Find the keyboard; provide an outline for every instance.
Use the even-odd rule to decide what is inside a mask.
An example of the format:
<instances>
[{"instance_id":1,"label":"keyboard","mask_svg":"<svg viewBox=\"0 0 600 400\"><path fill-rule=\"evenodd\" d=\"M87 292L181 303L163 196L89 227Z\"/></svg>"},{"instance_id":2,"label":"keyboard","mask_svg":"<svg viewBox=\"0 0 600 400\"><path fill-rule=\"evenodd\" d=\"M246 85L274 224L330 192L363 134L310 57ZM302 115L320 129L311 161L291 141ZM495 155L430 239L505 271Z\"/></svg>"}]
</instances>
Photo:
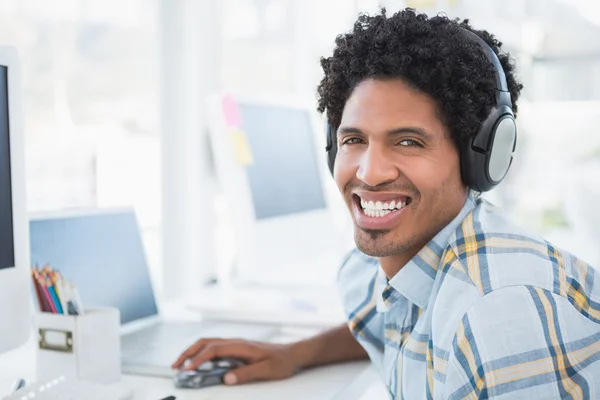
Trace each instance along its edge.
<instances>
[{"instance_id":1,"label":"keyboard","mask_svg":"<svg viewBox=\"0 0 600 400\"><path fill-rule=\"evenodd\" d=\"M13 394L1 400L107 400L128 400L133 398L133 390L111 385L109 386L67 379L63 376L46 382L35 383L25 387L17 391Z\"/></svg>"},{"instance_id":2,"label":"keyboard","mask_svg":"<svg viewBox=\"0 0 600 400\"><path fill-rule=\"evenodd\" d=\"M202 337L239 338L264 341L275 335L279 328L266 325L229 323L212 323L208 322L198 323L167 323L158 324L139 331L122 336L121 340L122 358L125 363L130 363L168 366L189 346Z\"/></svg>"}]
</instances>

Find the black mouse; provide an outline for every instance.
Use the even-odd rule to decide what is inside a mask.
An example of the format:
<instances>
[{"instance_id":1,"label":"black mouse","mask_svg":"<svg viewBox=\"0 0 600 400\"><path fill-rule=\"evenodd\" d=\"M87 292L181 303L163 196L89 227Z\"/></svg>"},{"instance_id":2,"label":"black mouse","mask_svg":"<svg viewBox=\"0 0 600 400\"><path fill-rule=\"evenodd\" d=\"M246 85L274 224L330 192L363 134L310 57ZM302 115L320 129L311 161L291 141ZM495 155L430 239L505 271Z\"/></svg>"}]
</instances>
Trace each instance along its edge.
<instances>
[{"instance_id":1,"label":"black mouse","mask_svg":"<svg viewBox=\"0 0 600 400\"><path fill-rule=\"evenodd\" d=\"M195 389L222 384L224 376L228 371L245 365L244 361L234 358L216 358L204 363L194 370L188 371L181 371L176 374L174 378L175 386L178 388L191 388Z\"/></svg>"}]
</instances>

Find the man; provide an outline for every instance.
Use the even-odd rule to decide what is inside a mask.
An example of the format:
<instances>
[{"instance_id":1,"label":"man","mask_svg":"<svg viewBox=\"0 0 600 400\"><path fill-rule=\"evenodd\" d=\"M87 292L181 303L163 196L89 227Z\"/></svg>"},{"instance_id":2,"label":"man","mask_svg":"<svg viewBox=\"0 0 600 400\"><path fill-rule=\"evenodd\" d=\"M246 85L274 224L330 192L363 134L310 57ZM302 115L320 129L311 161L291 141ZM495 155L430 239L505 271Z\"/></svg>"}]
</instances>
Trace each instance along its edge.
<instances>
[{"instance_id":1,"label":"man","mask_svg":"<svg viewBox=\"0 0 600 400\"><path fill-rule=\"evenodd\" d=\"M326 112L338 149L330 154L335 180L354 220L356 249L340 269L339 282L349 320L349 324L290 346L217 339L200 340L175 362L176 369L189 359L189 369L217 356L241 357L249 364L226 375L226 384L290 377L299 369L368 356L379 367L393 397L409 399L516 398L546 399L563 398L583 399L600 398L600 292L597 275L588 265L512 224L502 212L479 197L478 190L486 190L500 182L509 166L514 139L508 124L497 132L499 152L483 164L474 161L479 132L492 128L487 117L503 107L502 115L516 113L521 86L516 80L508 55L501 53L501 43L485 31L474 31L468 24L439 16L431 18L406 9L388 18L384 10L377 16L360 16L352 32L338 36L332 57L321 60L325 75L319 86L319 112Z\"/></svg>"}]
</instances>

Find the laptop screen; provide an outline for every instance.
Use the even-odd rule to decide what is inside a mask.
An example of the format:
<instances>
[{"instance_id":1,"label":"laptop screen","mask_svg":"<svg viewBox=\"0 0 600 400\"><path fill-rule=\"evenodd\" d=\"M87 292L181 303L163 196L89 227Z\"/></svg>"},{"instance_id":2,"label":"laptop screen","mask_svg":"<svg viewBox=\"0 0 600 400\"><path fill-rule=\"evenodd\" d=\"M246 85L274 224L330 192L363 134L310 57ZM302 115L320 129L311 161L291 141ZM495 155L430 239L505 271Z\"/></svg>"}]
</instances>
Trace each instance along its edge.
<instances>
[{"instance_id":1,"label":"laptop screen","mask_svg":"<svg viewBox=\"0 0 600 400\"><path fill-rule=\"evenodd\" d=\"M120 311L121 324L158 314L157 308L136 216L133 210L119 210L85 215L42 218L30 220L31 264L41 267L48 264L54 269L59 271L66 280L74 282L78 289L84 307L103 306L117 307Z\"/></svg>"}]
</instances>

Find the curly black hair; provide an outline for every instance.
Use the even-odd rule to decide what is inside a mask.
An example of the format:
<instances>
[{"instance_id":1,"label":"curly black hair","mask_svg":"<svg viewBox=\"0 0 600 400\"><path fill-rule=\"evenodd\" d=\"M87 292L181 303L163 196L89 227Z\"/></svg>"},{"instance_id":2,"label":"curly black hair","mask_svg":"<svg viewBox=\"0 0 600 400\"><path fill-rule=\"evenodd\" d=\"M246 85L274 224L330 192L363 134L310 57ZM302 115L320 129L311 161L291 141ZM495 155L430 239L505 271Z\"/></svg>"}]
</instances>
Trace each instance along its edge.
<instances>
[{"instance_id":1,"label":"curly black hair","mask_svg":"<svg viewBox=\"0 0 600 400\"><path fill-rule=\"evenodd\" d=\"M469 24L469 20L451 19L441 14L430 18L425 14L417 14L414 9L408 8L387 17L385 7L376 15L360 14L351 32L337 36L332 57L320 58L324 75L318 87L318 109L320 113L327 112L327 122L334 127L339 126L345 104L355 86L365 79L400 79L410 86L436 100L441 121L448 127L453 139L459 148L464 141L475 134L496 102L496 88L494 67L484 55L480 46L461 32L460 28L467 29L480 37L494 50L503 66L512 100L513 111L516 117L518 97L523 86L516 79L514 65L508 54L500 53L502 44L491 34L484 30L474 30Z\"/></svg>"}]
</instances>

